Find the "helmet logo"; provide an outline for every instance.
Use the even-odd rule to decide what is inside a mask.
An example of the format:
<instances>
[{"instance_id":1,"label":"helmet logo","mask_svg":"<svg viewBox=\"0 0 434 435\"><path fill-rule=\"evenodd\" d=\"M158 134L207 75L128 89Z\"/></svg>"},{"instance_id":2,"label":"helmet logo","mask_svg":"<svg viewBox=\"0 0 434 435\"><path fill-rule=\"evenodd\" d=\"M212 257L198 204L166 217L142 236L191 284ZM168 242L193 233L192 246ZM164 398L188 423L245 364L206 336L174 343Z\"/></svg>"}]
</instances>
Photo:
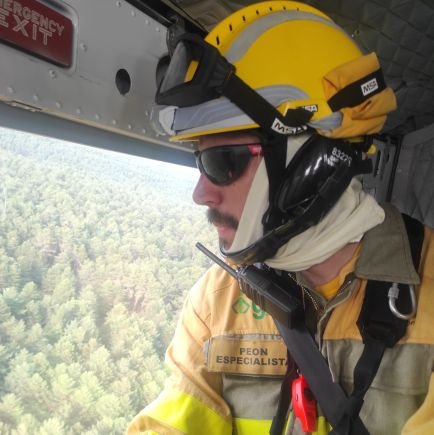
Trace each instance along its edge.
<instances>
[{"instance_id":1,"label":"helmet logo","mask_svg":"<svg viewBox=\"0 0 434 435\"><path fill-rule=\"evenodd\" d=\"M334 166L340 161L345 162L350 166L352 162L352 157L347 154L341 150L335 147L334 147L332 151L332 155L328 157L328 163L330 166Z\"/></svg>"},{"instance_id":2,"label":"helmet logo","mask_svg":"<svg viewBox=\"0 0 434 435\"><path fill-rule=\"evenodd\" d=\"M366 82L361 85L361 90L363 94L363 96L369 95L370 94L379 88L376 78L374 78Z\"/></svg>"},{"instance_id":3,"label":"helmet logo","mask_svg":"<svg viewBox=\"0 0 434 435\"><path fill-rule=\"evenodd\" d=\"M275 131L280 134L291 135L293 135L301 133L307 130L307 126L303 125L304 126L292 127L288 126L280 121L278 118L275 118L271 127L271 129Z\"/></svg>"},{"instance_id":4,"label":"helmet logo","mask_svg":"<svg viewBox=\"0 0 434 435\"><path fill-rule=\"evenodd\" d=\"M309 105L302 106L300 106L304 109L309 111L313 113L318 112L318 105L314 104Z\"/></svg>"}]
</instances>

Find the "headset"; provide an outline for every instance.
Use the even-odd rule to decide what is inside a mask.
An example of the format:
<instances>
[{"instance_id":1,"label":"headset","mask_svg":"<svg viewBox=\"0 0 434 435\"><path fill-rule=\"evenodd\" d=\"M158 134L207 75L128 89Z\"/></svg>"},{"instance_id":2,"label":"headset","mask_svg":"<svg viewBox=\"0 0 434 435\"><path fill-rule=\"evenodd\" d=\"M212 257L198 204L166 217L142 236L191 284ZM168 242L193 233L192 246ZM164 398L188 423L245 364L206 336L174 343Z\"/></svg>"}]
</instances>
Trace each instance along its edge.
<instances>
[{"instance_id":1,"label":"headset","mask_svg":"<svg viewBox=\"0 0 434 435\"><path fill-rule=\"evenodd\" d=\"M282 153L276 152L276 147L270 146L264 146L264 156L270 185L269 206L261 221L264 227L264 236L243 250L232 253L224 253L228 258L241 262L259 262L274 256L278 249L292 238L309 228L319 223L337 202L355 176L372 172L372 161L365 158L364 153L373 141L366 137L362 142L355 143L342 139L332 139L313 133L297 151L294 156L286 167L276 168L275 162L278 158L282 163Z\"/></svg>"}]
</instances>

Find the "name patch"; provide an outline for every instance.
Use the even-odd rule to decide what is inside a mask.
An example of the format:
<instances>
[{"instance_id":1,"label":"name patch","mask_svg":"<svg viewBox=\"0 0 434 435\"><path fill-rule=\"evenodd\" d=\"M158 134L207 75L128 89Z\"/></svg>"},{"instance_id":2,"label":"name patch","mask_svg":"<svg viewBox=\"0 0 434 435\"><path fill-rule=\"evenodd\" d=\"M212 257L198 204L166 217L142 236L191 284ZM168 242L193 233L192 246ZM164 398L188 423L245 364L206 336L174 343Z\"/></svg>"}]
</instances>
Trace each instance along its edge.
<instances>
[{"instance_id":1,"label":"name patch","mask_svg":"<svg viewBox=\"0 0 434 435\"><path fill-rule=\"evenodd\" d=\"M209 370L213 372L221 372L237 374L275 376L280 376L286 374L287 360L287 352L286 347L282 340L248 340L237 337L215 337L210 339L209 343L207 365Z\"/></svg>"}]
</instances>

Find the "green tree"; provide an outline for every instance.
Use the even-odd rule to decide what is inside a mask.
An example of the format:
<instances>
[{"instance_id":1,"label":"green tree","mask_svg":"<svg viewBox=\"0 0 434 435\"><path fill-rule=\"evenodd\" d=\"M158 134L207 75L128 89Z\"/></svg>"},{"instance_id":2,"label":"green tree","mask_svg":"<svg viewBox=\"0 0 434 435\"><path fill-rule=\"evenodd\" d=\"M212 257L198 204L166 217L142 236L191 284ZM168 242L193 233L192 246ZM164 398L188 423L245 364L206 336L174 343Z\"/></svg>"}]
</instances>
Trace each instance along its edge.
<instances>
[{"instance_id":1,"label":"green tree","mask_svg":"<svg viewBox=\"0 0 434 435\"><path fill-rule=\"evenodd\" d=\"M212 248L209 228L188 203L194 176L178 169L174 179L173 168L159 164L155 167L144 160L102 152L98 150L0 130L0 433L15 435L64 434L122 434L129 419L158 394L168 375L163 362L164 351L171 337L185 293L208 266L207 260L197 253L193 243L198 238Z\"/></svg>"}]
</instances>

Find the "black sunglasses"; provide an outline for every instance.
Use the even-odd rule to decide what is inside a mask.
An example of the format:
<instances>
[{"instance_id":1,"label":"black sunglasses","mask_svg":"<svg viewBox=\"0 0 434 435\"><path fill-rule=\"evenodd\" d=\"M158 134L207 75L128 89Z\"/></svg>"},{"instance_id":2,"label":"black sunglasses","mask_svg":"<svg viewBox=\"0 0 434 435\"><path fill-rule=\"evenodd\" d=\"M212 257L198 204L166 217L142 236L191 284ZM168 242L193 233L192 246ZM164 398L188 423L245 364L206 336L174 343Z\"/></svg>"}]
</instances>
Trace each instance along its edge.
<instances>
[{"instance_id":1,"label":"black sunglasses","mask_svg":"<svg viewBox=\"0 0 434 435\"><path fill-rule=\"evenodd\" d=\"M248 165L251 158L262 155L262 145L259 143L226 145L208 148L202 151L195 151L196 163L199 171L207 177L213 184L221 186L230 184L243 175Z\"/></svg>"}]
</instances>

